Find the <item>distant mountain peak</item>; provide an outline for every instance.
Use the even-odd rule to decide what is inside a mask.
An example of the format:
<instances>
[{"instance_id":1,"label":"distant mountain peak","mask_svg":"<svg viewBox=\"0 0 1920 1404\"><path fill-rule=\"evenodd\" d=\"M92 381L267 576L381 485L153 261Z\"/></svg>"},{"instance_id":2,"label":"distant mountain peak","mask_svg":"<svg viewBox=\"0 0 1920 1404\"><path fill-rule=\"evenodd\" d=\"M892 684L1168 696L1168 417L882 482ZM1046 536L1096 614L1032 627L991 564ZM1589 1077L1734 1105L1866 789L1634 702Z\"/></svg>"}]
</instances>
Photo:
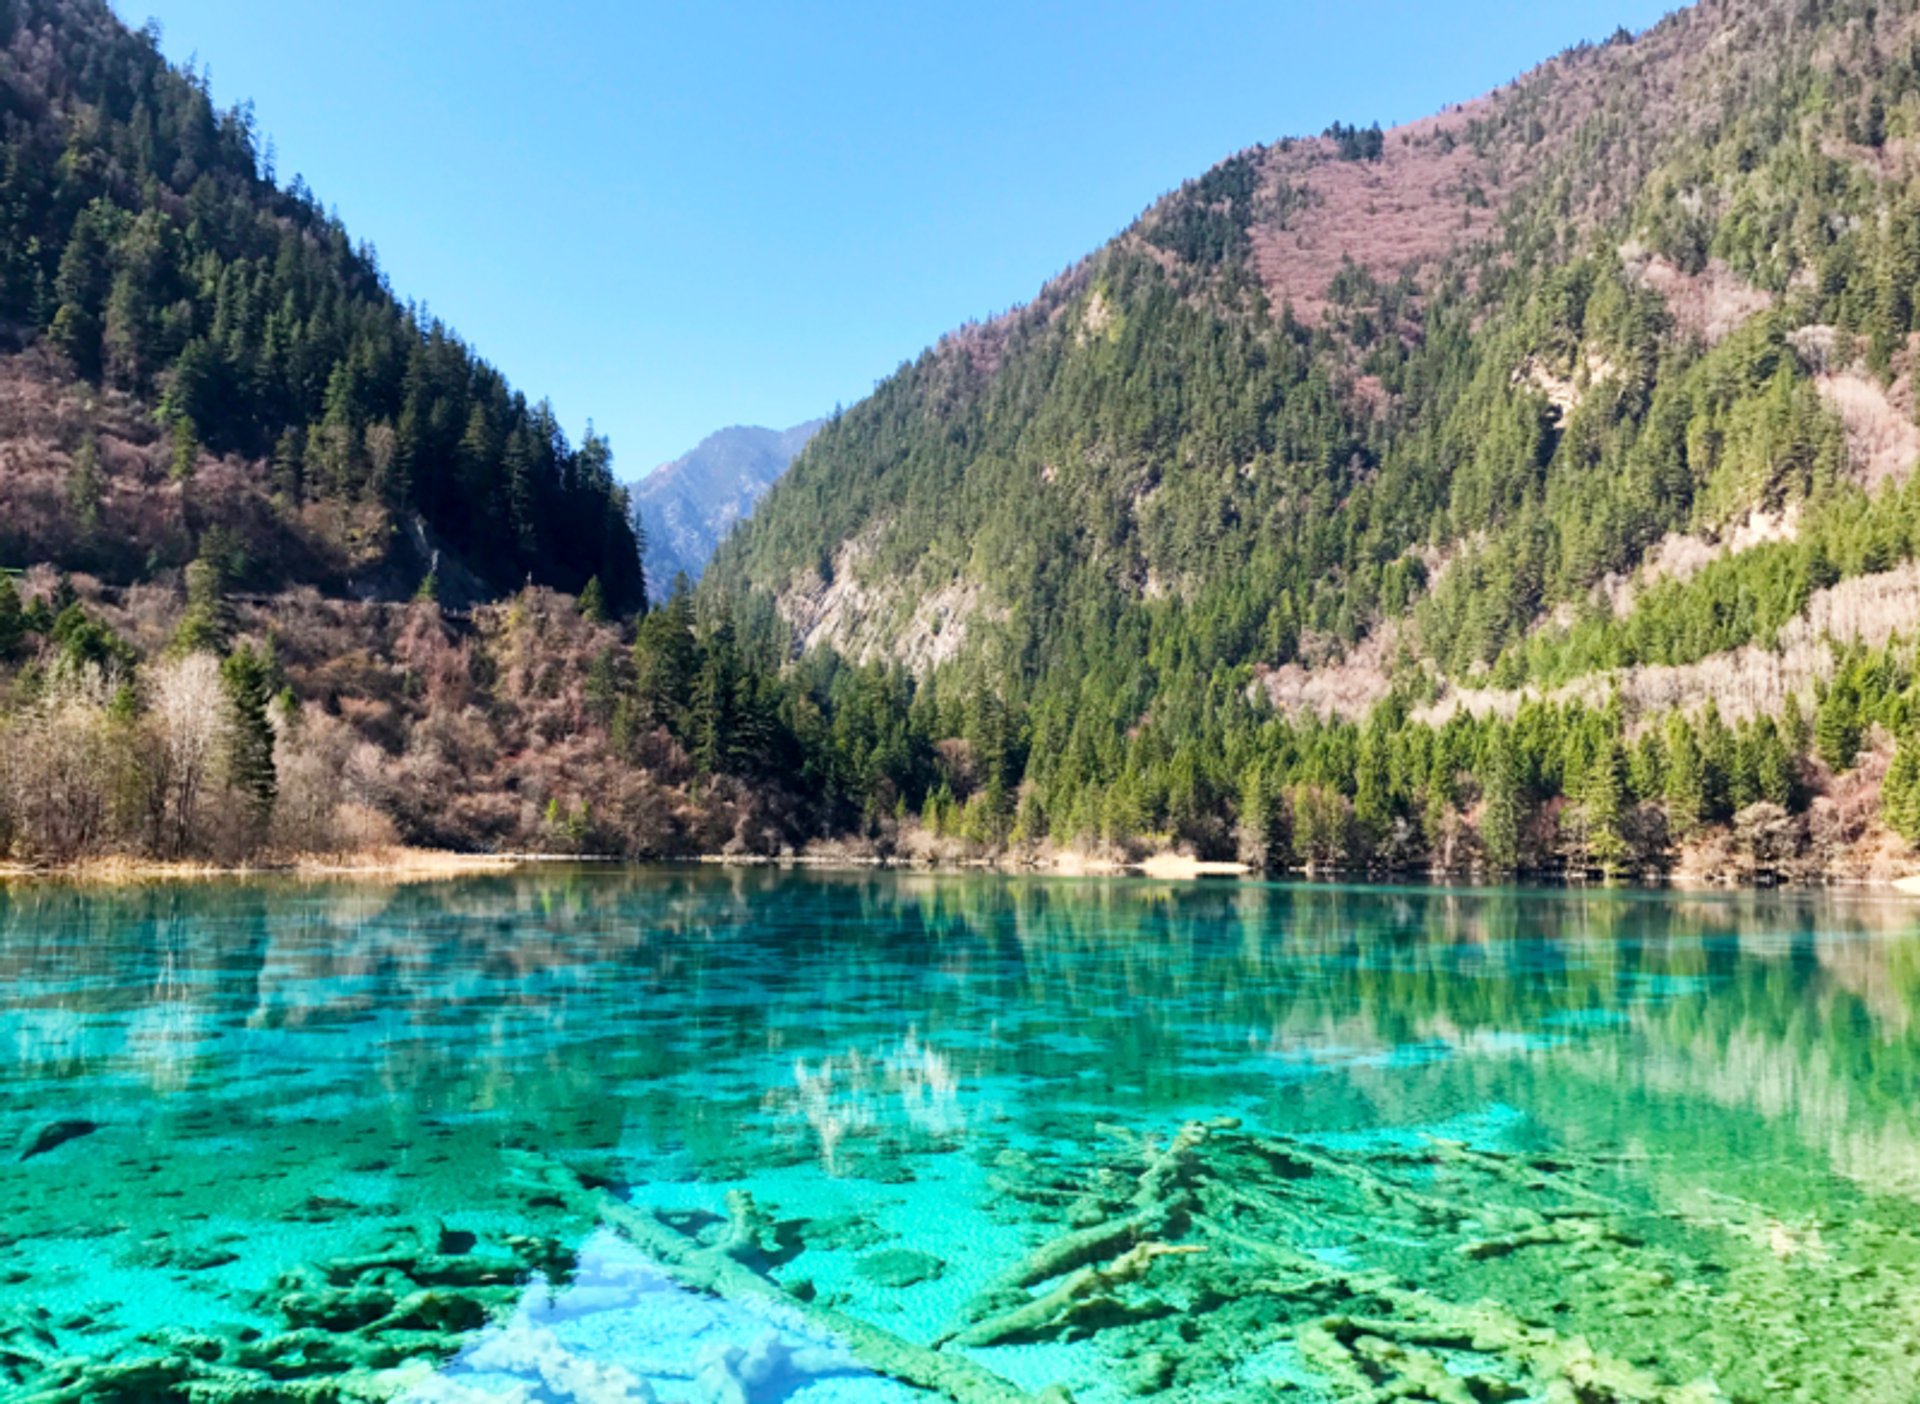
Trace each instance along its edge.
<instances>
[{"instance_id":1,"label":"distant mountain peak","mask_svg":"<svg viewBox=\"0 0 1920 1404\"><path fill-rule=\"evenodd\" d=\"M750 515L757 503L827 421L821 418L784 430L753 426L731 426L709 435L689 453L656 469L632 489L647 534L645 561L651 595L662 599L679 573L697 581L719 543L736 524Z\"/></svg>"}]
</instances>

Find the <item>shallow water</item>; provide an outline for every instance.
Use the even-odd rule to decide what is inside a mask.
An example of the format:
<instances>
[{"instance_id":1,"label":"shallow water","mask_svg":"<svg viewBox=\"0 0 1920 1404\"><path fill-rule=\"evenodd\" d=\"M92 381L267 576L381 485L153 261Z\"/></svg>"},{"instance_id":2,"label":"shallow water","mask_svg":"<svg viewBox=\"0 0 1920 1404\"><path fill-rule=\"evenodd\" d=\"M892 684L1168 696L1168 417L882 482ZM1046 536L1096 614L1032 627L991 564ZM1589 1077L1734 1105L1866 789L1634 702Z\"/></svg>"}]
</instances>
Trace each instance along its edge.
<instances>
[{"instance_id":1,"label":"shallow water","mask_svg":"<svg viewBox=\"0 0 1920 1404\"><path fill-rule=\"evenodd\" d=\"M1876 898L1313 888L666 870L537 874L417 887L232 884L100 892L0 887L0 1394L106 1398L355 1397L427 1400L904 1401L926 1398L821 1324L830 1310L975 1362L1018 1394L1061 1384L1082 1404L1131 1398L1350 1400L1390 1387L1410 1398L1612 1399L1902 1401L1920 1398L1920 908ZM785 1295L688 1291L689 1273L600 1219L607 1199L629 1203L702 1263L719 1257ZM1036 1249L1126 1220L1132 1227L1020 1284L1008 1278ZM751 1194L746 1244L727 1227ZM1020 1316L1079 1272L1078 1289Z\"/></svg>"}]
</instances>

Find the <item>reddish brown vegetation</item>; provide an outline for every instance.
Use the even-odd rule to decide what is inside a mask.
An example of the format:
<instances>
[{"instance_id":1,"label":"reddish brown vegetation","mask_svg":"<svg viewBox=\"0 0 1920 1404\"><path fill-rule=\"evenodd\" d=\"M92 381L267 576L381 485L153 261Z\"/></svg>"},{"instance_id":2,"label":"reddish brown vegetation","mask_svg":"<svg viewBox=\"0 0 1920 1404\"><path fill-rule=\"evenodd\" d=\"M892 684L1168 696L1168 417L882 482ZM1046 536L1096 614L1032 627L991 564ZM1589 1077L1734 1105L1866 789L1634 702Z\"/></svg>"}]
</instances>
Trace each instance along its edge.
<instances>
[{"instance_id":1,"label":"reddish brown vegetation","mask_svg":"<svg viewBox=\"0 0 1920 1404\"><path fill-rule=\"evenodd\" d=\"M234 640L271 649L297 706L277 716L279 793L270 848L285 855L383 846L396 842L468 852L551 852L657 856L713 851L774 853L792 840L791 825L775 800L722 777L697 785L694 766L667 734L618 735L604 681L623 677L627 648L619 628L584 620L573 601L540 588L467 613L450 613L429 602L395 605L329 599L310 587L234 606ZM157 584L119 591L83 575L71 580L90 611L145 654L143 696L171 666L166 650L185 609L181 592ZM104 816L77 815L85 832L57 834L59 850L38 855L65 862L120 851L154 854L138 825L116 833ZM230 858L229 847L209 841L175 845L171 856ZM29 600L52 589L53 573L36 570L23 583ZM100 745L75 749L85 766L100 770ZM101 725L103 699L92 699L87 725ZM54 776L27 789L55 794Z\"/></svg>"},{"instance_id":2,"label":"reddish brown vegetation","mask_svg":"<svg viewBox=\"0 0 1920 1404\"><path fill-rule=\"evenodd\" d=\"M1299 321L1315 325L1327 308L1326 291L1348 261L1386 282L1406 271L1428 270L1460 246L1487 238L1496 229L1501 200L1498 169L1476 152L1469 138L1469 123L1489 108L1484 100L1390 131L1380 161L1341 160L1332 141L1318 139L1269 148L1263 154L1263 182L1270 202L1285 188L1308 191L1307 199L1289 198L1285 216L1260 222L1252 232L1255 266L1274 305L1290 305Z\"/></svg>"}]
</instances>

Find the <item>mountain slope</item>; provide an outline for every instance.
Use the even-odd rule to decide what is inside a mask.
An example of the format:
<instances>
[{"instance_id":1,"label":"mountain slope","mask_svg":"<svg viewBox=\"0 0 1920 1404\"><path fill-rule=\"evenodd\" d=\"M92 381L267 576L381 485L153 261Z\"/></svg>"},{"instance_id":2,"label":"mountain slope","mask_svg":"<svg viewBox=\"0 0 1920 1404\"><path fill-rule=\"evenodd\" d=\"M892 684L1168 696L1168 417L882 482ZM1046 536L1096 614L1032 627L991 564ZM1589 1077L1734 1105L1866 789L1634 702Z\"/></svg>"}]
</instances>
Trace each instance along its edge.
<instances>
[{"instance_id":1,"label":"mountain slope","mask_svg":"<svg viewBox=\"0 0 1920 1404\"><path fill-rule=\"evenodd\" d=\"M765 637L913 667L938 706L990 688L1017 719L1006 804L1023 795L1031 834L1183 830L1178 811L1233 814L1255 759L1292 783L1324 783L1360 801L1352 751L1303 764L1247 697L1257 690L1296 722L1312 709L1395 718L1459 689L1504 689L1506 715L1538 687L1609 669L1691 665L1774 637L1826 585L1898 564L1914 547L1903 485L1919 451L1910 374L1920 256L1920 25L1915 4L1710 0L1637 35L1572 50L1499 92L1390 133L1345 129L1246 150L1152 207L1135 225L1009 316L950 335L830 426L711 565L705 592ZM1478 760L1441 804L1424 776L1396 776L1384 808L1400 823L1476 801ZM1555 756L1524 785L1541 804L1576 800L1584 762ZM1796 702L1818 704L1845 660L1830 652ZM1596 723L1628 744L1658 716L1634 714Z\"/></svg>"},{"instance_id":2,"label":"mountain slope","mask_svg":"<svg viewBox=\"0 0 1920 1404\"><path fill-rule=\"evenodd\" d=\"M644 527L646 574L655 599L664 598L676 576L683 573L696 582L719 543L737 523L749 517L757 503L826 422L819 419L782 432L758 427L731 427L709 436L688 454L655 470L630 490Z\"/></svg>"},{"instance_id":3,"label":"mountain slope","mask_svg":"<svg viewBox=\"0 0 1920 1404\"><path fill-rule=\"evenodd\" d=\"M533 405L445 328L398 301L372 258L300 182L278 187L245 109L216 112L202 77L170 68L150 32L130 33L100 0L13 0L0 7L0 318L8 444L0 459L0 559L14 565L45 561L128 582L191 560L214 531L246 581L263 589L301 581L362 594L409 594L431 570L440 586L491 594L533 579L576 591L595 575L616 608L641 603L640 563L604 441L570 445L546 405Z\"/></svg>"}]
</instances>

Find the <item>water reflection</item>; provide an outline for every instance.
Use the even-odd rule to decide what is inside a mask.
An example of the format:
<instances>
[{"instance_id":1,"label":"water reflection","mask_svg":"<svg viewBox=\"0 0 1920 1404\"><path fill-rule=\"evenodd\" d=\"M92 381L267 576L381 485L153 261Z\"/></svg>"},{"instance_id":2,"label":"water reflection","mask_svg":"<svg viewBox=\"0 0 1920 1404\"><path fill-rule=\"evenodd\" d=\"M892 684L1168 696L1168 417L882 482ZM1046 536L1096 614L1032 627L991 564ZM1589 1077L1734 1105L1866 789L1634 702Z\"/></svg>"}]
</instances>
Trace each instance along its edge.
<instances>
[{"instance_id":1,"label":"water reflection","mask_svg":"<svg viewBox=\"0 0 1920 1404\"><path fill-rule=\"evenodd\" d=\"M0 1288L0 1311L54 1299L106 1304L77 1350L132 1338L160 1313L246 1319L262 1286L380 1226L525 1213L509 1194L511 1151L533 1146L617 1182L711 1210L717 1184L758 1183L865 1212L899 1190L906 1158L955 1153L953 1195L977 1211L993 1164L1038 1146L1087 1144L1109 1123L1151 1133L1189 1116L1236 1116L1254 1128L1333 1135L1497 1117L1541 1145L1645 1157L1654 1191L1691 1204L1701 1194L1765 1201L1754 1231L1784 1262L1818 1254L1839 1193L1920 1200L1915 1008L1920 1002L1920 922L1906 903L1847 895L1686 895L1095 883L697 871L532 874L437 886L242 884L82 893L45 885L0 889L0 1113L23 1140L53 1120L82 1117L100 1129L50 1154L0 1166L0 1231L23 1239L24 1278ZM124 1249L107 1272L99 1248L161 1233L234 1256L195 1287ZM961 1293L965 1232L945 1284L924 1291Z\"/></svg>"}]
</instances>

